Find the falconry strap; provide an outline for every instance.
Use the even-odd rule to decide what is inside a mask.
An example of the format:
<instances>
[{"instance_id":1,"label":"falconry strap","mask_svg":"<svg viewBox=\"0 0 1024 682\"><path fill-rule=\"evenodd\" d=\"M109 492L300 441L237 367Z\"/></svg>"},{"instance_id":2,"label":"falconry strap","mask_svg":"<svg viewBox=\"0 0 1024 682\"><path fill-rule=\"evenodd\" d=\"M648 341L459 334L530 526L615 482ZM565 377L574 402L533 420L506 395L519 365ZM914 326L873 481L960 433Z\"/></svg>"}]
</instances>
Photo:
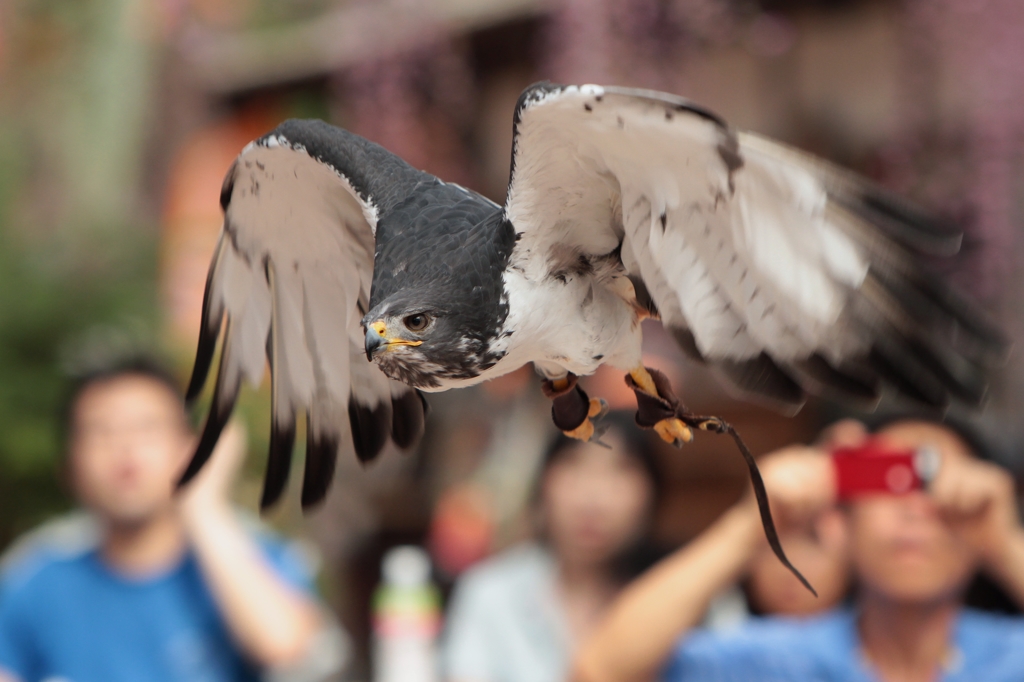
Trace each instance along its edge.
<instances>
[{"instance_id":1,"label":"falconry strap","mask_svg":"<svg viewBox=\"0 0 1024 682\"><path fill-rule=\"evenodd\" d=\"M689 412L674 393L669 380L661 371L647 367L661 396L654 396L642 390L629 374L625 376L626 383L636 394L638 409L636 416L637 425L645 429L653 429L655 424L665 419L677 418L689 427L720 434L728 434L735 442L747 466L765 535L773 552L783 565L791 571L807 589L817 596L817 592L785 555L772 518L767 493L754 456L731 424L716 416L703 416Z\"/></svg>"},{"instance_id":2,"label":"falconry strap","mask_svg":"<svg viewBox=\"0 0 1024 682\"><path fill-rule=\"evenodd\" d=\"M552 400L552 416L555 426L564 432L570 432L581 426L588 416L590 408L590 398L578 383L578 376L569 372L558 388L554 380L545 380L542 384L542 390L545 396Z\"/></svg>"}]
</instances>

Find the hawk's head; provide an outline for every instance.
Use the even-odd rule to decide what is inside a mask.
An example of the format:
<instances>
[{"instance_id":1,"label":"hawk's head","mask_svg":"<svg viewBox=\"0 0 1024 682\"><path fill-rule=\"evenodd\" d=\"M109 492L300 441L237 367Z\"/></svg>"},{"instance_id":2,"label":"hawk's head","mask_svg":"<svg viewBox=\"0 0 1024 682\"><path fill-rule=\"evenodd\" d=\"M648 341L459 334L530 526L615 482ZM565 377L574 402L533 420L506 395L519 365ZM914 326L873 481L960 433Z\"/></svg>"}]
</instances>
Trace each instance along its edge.
<instances>
[{"instance_id":1,"label":"hawk's head","mask_svg":"<svg viewBox=\"0 0 1024 682\"><path fill-rule=\"evenodd\" d=\"M490 351L499 331L493 324L483 324L472 315L466 315L451 298L460 292L449 291L448 301L441 305L428 303L421 294L404 290L375 308L364 319L366 359L376 362L386 376L424 390L441 387L441 379L472 379L493 365L501 356Z\"/></svg>"},{"instance_id":2,"label":"hawk's head","mask_svg":"<svg viewBox=\"0 0 1024 682\"><path fill-rule=\"evenodd\" d=\"M503 355L500 339L508 312L503 276L516 237L498 211L484 204L492 213L477 222L470 222L465 215L442 209L434 215L421 211L410 222L421 229L398 232L386 241L378 240L370 299L370 310L363 318L367 358L377 363L385 375L421 389L440 388L443 380L473 379L495 364ZM427 216L435 221L426 229L417 224Z\"/></svg>"}]
</instances>

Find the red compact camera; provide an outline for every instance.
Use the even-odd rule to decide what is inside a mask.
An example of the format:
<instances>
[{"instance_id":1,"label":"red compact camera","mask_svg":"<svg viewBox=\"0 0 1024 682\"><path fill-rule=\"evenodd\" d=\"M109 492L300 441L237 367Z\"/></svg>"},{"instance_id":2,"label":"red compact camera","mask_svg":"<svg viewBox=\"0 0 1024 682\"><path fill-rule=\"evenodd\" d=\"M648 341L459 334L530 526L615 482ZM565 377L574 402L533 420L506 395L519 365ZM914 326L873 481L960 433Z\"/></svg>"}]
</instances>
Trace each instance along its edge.
<instances>
[{"instance_id":1,"label":"red compact camera","mask_svg":"<svg viewBox=\"0 0 1024 682\"><path fill-rule=\"evenodd\" d=\"M876 438L870 438L857 447L835 449L831 454L836 474L838 500L845 501L862 496L879 494L900 495L925 488L938 472L940 462L939 453L934 448L926 446L915 449L901 449L892 447Z\"/></svg>"}]
</instances>

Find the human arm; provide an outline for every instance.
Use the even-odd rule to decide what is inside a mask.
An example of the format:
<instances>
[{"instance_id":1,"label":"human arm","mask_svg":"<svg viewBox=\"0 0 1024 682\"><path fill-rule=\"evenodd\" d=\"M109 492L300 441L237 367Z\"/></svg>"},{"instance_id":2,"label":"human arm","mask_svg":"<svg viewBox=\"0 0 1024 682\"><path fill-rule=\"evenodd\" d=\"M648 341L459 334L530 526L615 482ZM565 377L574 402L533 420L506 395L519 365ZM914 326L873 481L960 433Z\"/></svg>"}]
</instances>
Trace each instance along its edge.
<instances>
[{"instance_id":1,"label":"human arm","mask_svg":"<svg viewBox=\"0 0 1024 682\"><path fill-rule=\"evenodd\" d=\"M749 562L765 543L757 508L750 495L735 505L702 535L660 563L624 590L594 634L583 644L575 660L573 679L577 682L634 682L653 679L664 664L679 638L698 624L713 596L740 578ZM790 447L761 459L761 470L779 529L805 524L835 501L834 475L830 463L820 450L804 447Z\"/></svg>"},{"instance_id":2,"label":"human arm","mask_svg":"<svg viewBox=\"0 0 1024 682\"><path fill-rule=\"evenodd\" d=\"M986 570L996 582L1000 584L1007 592L1019 608L1024 609L1024 531L1018 527L1012 533L1008 535L1002 551L996 556L990 557L985 566Z\"/></svg>"},{"instance_id":3,"label":"human arm","mask_svg":"<svg viewBox=\"0 0 1024 682\"><path fill-rule=\"evenodd\" d=\"M253 661L270 668L291 665L300 660L326 625L317 603L285 579L270 563L258 544L242 525L230 504L227 491L244 453L244 435L239 426L233 425L226 432L209 464L182 493L179 503L179 511L189 543L216 604L233 638Z\"/></svg>"},{"instance_id":4,"label":"human arm","mask_svg":"<svg viewBox=\"0 0 1024 682\"><path fill-rule=\"evenodd\" d=\"M1024 608L1024 533L1017 507L1014 482L1009 473L997 465L954 452L945 452L936 478L930 486L930 493L953 531L979 555L982 569L1004 589L1020 608Z\"/></svg>"}]
</instances>

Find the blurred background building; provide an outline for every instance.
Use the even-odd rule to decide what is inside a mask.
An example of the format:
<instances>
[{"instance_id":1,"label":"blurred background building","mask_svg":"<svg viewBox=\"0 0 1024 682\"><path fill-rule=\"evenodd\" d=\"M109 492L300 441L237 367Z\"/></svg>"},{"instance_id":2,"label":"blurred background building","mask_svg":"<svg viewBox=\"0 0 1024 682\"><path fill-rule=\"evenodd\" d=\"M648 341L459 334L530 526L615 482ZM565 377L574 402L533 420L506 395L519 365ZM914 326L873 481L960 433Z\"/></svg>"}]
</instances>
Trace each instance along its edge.
<instances>
[{"instance_id":1,"label":"blurred background building","mask_svg":"<svg viewBox=\"0 0 1024 682\"><path fill-rule=\"evenodd\" d=\"M174 359L184 378L190 368L205 275L220 224L219 193L222 176L244 144L291 116L323 118L377 141L416 166L502 201L508 178L513 108L520 89L537 80L622 84L677 92L719 112L735 126L766 133L860 171L962 225L966 235L960 256L934 265L990 309L1017 342L1024 338L1020 233L1024 192L1024 2L1005 0L291 0L0 0L0 544L68 504L59 484L60 439L57 408L68 377L111 355L154 348ZM272 522L308 538L325 562L325 589L366 654L370 596L384 549L407 541L431 546L441 581L529 531L528 503L534 465L553 433L535 377L526 371L472 390L432 397L427 438L415 454L388 453L366 470L347 458L325 508L302 520L294 496L270 515ZM657 519L657 539L668 548L696 534L743 490L746 470L730 442L705 435L682 451L659 451L669 493ZM674 375L688 405L732 420L757 453L810 435L836 408L816 401L793 420L728 398L708 373L684 361L669 339L649 330L649 361ZM1019 350L994 385L992 400L979 421L998 456L1021 472L1024 429L1015 411L1024 396L1024 365ZM238 499L255 508L267 441L269 398L265 387L245 393L240 410L250 426L253 456ZM592 378L593 393L616 399L619 377Z\"/></svg>"}]
</instances>

